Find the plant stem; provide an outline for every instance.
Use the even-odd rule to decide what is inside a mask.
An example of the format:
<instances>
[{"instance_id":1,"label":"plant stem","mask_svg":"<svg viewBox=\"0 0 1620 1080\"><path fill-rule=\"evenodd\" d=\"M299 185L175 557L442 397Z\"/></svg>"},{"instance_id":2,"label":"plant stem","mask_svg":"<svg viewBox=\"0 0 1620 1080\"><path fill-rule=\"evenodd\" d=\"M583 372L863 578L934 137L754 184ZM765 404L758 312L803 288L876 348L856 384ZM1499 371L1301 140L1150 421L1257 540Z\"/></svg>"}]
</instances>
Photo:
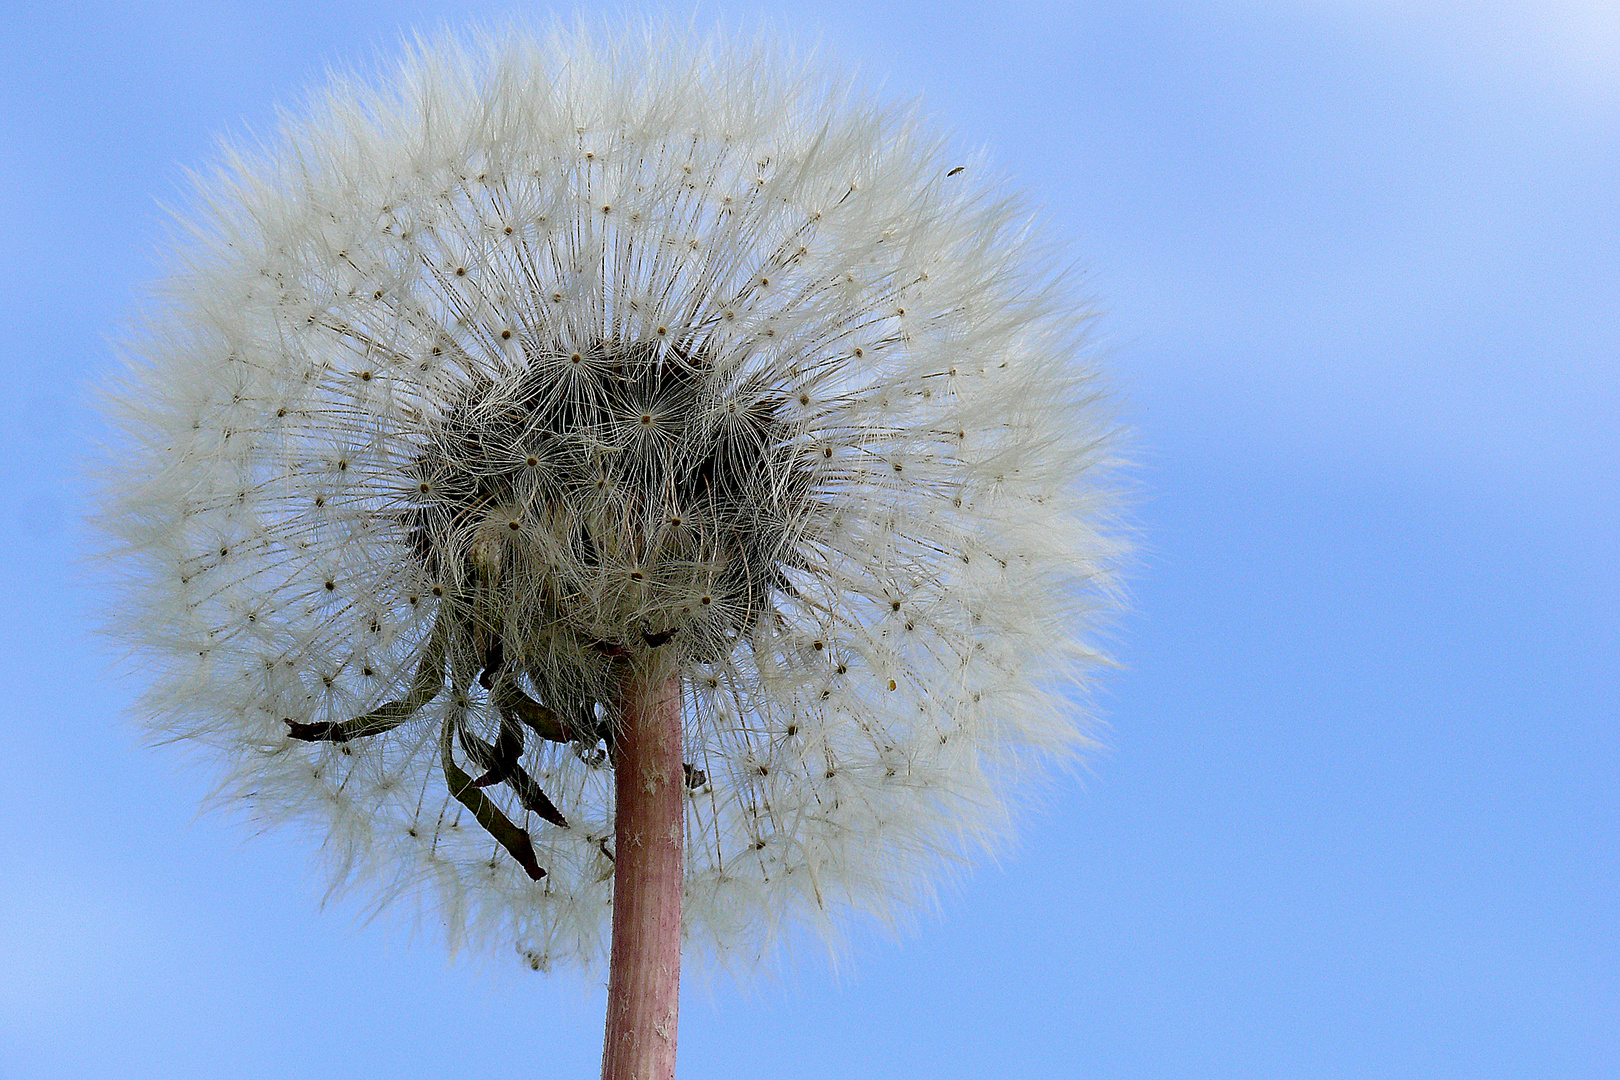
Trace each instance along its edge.
<instances>
[{"instance_id":1,"label":"plant stem","mask_svg":"<svg viewBox=\"0 0 1620 1080\"><path fill-rule=\"evenodd\" d=\"M614 734L616 802L612 946L602 1080L672 1080L675 1070L682 935L683 856L685 784L681 743L681 686L679 677L664 670L631 672L620 686L619 723Z\"/></svg>"}]
</instances>

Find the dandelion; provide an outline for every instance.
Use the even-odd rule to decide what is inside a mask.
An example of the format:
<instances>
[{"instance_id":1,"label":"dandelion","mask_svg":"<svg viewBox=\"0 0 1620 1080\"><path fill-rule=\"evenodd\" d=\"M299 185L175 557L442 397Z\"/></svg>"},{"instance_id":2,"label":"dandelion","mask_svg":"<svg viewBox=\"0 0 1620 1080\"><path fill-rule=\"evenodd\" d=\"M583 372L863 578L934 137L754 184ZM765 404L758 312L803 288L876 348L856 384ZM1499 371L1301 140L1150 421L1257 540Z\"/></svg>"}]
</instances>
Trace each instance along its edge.
<instances>
[{"instance_id":1,"label":"dandelion","mask_svg":"<svg viewBox=\"0 0 1620 1080\"><path fill-rule=\"evenodd\" d=\"M1087 318L1049 274L1026 214L912 114L860 101L776 50L696 44L655 25L638 46L606 47L585 31L418 48L386 91L342 82L263 152L235 154L211 180L163 309L141 334L112 406L125 434L105 488L104 513L121 546L115 627L155 673L144 708L159 732L206 747L223 771L220 793L265 820L313 824L336 883L426 905L459 943L511 945L534 967L601 962L618 927L648 919L716 956L761 954L796 922L834 932L843 911L888 912L924 897L939 860L1004 827L1001 790L1030 761L1080 744L1067 691L1097 658L1082 641L1091 613L1105 607L1120 546L1107 530L1109 436L1081 355ZM673 1062L673 1006L652 1018Z\"/></svg>"}]
</instances>

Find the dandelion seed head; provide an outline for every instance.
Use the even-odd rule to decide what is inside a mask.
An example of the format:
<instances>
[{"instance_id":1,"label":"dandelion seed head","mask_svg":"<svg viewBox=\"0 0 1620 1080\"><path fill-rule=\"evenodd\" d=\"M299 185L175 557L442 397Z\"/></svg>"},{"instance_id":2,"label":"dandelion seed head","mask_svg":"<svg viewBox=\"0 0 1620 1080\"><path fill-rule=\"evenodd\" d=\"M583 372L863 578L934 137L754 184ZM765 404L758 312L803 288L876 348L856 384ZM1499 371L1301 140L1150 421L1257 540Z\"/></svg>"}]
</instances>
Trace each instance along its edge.
<instances>
[{"instance_id":1,"label":"dandelion seed head","mask_svg":"<svg viewBox=\"0 0 1620 1080\"><path fill-rule=\"evenodd\" d=\"M336 882L385 903L418 902L444 922L451 942L513 947L535 969L604 959L612 877L611 707L623 665L659 665L680 675L688 777L686 934L715 954L758 956L798 922L830 932L850 910L885 916L926 896L941 860L1005 828L1002 790L1036 760L1070 754L1085 741L1072 692L1098 660L1084 638L1110 603L1121 546L1110 527L1110 430L1082 352L1088 315L1051 276L1027 215L978 169L964 174L917 115L861 100L774 47L695 42L655 27L640 44L608 45L585 30L418 47L382 90L344 81L262 153L235 152L211 181L160 313L142 331L111 407L126 436L104 492L104 516L120 545L116 625L153 674L143 708L155 730L204 746L225 774L221 790L266 820L313 824ZM513 780L481 789L530 839L543 877L526 872L446 789L445 762L498 753L519 698L530 729L509 761L554 803L559 823Z\"/></svg>"}]
</instances>

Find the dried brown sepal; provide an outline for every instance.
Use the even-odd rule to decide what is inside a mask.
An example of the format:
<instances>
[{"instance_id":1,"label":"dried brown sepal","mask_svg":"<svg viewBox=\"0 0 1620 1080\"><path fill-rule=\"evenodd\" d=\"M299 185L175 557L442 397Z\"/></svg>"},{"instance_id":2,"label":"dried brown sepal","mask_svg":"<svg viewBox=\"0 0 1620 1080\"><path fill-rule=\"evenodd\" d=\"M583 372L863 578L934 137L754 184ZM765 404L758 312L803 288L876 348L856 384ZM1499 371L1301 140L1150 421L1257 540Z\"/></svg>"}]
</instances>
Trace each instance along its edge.
<instances>
[{"instance_id":1,"label":"dried brown sepal","mask_svg":"<svg viewBox=\"0 0 1620 1080\"><path fill-rule=\"evenodd\" d=\"M662 646L674 637L678 632L678 628L655 633L643 630L641 635L648 648L656 648Z\"/></svg>"},{"instance_id":2,"label":"dried brown sepal","mask_svg":"<svg viewBox=\"0 0 1620 1080\"><path fill-rule=\"evenodd\" d=\"M558 827L568 828L570 823L519 762L523 747L522 729L510 717L503 715L500 733L494 745L484 741L463 724L458 724L458 737L469 758L488 771L470 782L473 788L481 789L500 783L506 783L525 808Z\"/></svg>"},{"instance_id":3,"label":"dried brown sepal","mask_svg":"<svg viewBox=\"0 0 1620 1080\"><path fill-rule=\"evenodd\" d=\"M473 787L483 788L506 781L518 769L525 742L521 726L504 714L500 721L499 733L493 745L480 738L464 724L460 724L458 734L464 750L472 761L485 770L484 774L473 780Z\"/></svg>"},{"instance_id":4,"label":"dried brown sepal","mask_svg":"<svg viewBox=\"0 0 1620 1080\"><path fill-rule=\"evenodd\" d=\"M504 681L495 687L493 694L495 705L504 719L509 716L523 723L544 739L554 742L573 742L574 736L554 711L535 700L509 681Z\"/></svg>"},{"instance_id":5,"label":"dried brown sepal","mask_svg":"<svg viewBox=\"0 0 1620 1080\"><path fill-rule=\"evenodd\" d=\"M470 777L454 763L453 756L452 721L447 717L441 731L441 761L450 794L473 814L478 823L511 855L532 879L538 881L547 874L539 865L529 834L512 823L498 807L480 790L474 787Z\"/></svg>"},{"instance_id":6,"label":"dried brown sepal","mask_svg":"<svg viewBox=\"0 0 1620 1080\"><path fill-rule=\"evenodd\" d=\"M402 724L438 695L443 688L445 675L445 654L443 637L440 624L436 622L416 671L410 688L403 699L385 703L373 711L343 722L303 723L286 718L290 737L299 741L345 743L354 739L383 733Z\"/></svg>"}]
</instances>

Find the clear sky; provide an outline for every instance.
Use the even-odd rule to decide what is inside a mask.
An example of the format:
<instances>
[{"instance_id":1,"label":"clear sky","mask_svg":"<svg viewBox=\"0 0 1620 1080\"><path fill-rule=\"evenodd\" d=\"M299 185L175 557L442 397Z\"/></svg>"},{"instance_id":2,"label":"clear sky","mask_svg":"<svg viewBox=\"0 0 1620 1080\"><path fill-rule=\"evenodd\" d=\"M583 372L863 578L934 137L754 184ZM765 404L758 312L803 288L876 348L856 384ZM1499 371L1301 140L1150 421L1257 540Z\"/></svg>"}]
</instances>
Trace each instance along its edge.
<instances>
[{"instance_id":1,"label":"clear sky","mask_svg":"<svg viewBox=\"0 0 1620 1080\"><path fill-rule=\"evenodd\" d=\"M1106 753L1026 801L1018 846L969 876L901 938L861 931L836 972L810 942L787 973L744 989L689 973L680 1038L684 1077L1613 1077L1620 1069L1620 197L1620 10L1610 3L1072 3L941 6L862 0L819 4L703 4L697 19L766 17L934 116L1018 176L1107 313L1097 329L1134 435L1140 558L1111 649L1123 666L1104 687ZM0 782L0 1077L594 1076L604 990L595 980L448 960L434 933L322 900L306 838L195 811L209 784L121 718L138 684L113 680L86 611L85 469L101 430L92 402L113 361L110 345L159 267L168 218L222 134L268 129L330 70L369 66L412 30L570 8L496 3L13 3L0 39L0 375L0 557L12 602L0 606L0 734L17 757Z\"/></svg>"}]
</instances>

